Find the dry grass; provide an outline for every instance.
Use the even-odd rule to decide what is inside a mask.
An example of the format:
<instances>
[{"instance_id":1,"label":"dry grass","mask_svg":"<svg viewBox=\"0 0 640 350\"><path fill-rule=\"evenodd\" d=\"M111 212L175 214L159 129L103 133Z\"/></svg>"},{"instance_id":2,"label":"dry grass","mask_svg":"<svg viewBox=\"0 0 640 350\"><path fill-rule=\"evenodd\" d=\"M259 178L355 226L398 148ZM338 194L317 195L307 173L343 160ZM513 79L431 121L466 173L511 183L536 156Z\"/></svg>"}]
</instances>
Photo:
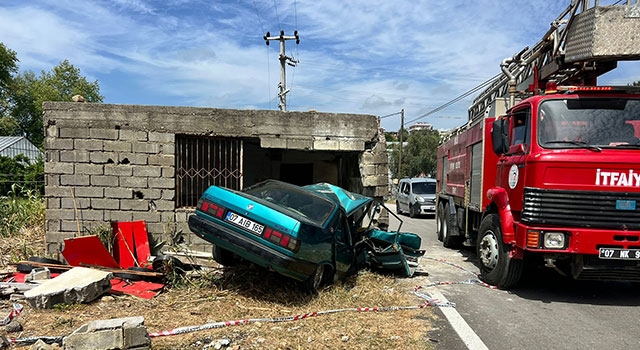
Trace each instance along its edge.
<instances>
[{"instance_id":1,"label":"dry grass","mask_svg":"<svg viewBox=\"0 0 640 350\"><path fill-rule=\"evenodd\" d=\"M128 296L108 296L89 304L61 305L53 309L43 310L33 309L27 305L19 319L24 329L21 334L6 334L10 337L63 336L92 320L137 316L143 316L149 332L165 331L180 327L201 325L216 322L256 318L286 317L318 311L362 307L419 306L423 301L412 294L412 281L365 271L344 282L326 288L314 296L302 292L300 286L291 280L255 267L240 266L232 269L211 269L197 276L188 277L163 291L153 299L146 300ZM427 349L431 348L427 336L434 313L429 308L383 312L360 312L350 311L321 315L296 321L278 322L257 322L152 339L153 349L204 349L221 339L229 339L229 349L384 349L388 348ZM44 252L44 246L37 248L42 242L43 231L32 230L21 235L12 243L3 240L1 247L3 269L9 259L14 262ZM9 310L11 303L2 299L0 310Z\"/></svg>"}]
</instances>

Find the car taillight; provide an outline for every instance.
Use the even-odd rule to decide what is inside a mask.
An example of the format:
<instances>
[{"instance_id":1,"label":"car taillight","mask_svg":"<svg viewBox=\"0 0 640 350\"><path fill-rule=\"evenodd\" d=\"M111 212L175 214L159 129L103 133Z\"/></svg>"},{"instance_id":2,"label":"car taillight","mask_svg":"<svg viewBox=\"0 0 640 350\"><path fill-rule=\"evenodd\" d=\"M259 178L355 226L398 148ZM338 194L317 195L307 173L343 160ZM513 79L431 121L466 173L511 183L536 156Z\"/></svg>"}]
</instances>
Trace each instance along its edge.
<instances>
[{"instance_id":1,"label":"car taillight","mask_svg":"<svg viewBox=\"0 0 640 350\"><path fill-rule=\"evenodd\" d=\"M205 212L218 218L218 219L222 219L224 214L225 208L223 207L207 201L205 200L201 200L199 207L201 211Z\"/></svg>"},{"instance_id":2,"label":"car taillight","mask_svg":"<svg viewBox=\"0 0 640 350\"><path fill-rule=\"evenodd\" d=\"M288 249L295 252L299 249L298 240L290 235L277 231L267 227L264 232L263 237L268 240Z\"/></svg>"}]
</instances>

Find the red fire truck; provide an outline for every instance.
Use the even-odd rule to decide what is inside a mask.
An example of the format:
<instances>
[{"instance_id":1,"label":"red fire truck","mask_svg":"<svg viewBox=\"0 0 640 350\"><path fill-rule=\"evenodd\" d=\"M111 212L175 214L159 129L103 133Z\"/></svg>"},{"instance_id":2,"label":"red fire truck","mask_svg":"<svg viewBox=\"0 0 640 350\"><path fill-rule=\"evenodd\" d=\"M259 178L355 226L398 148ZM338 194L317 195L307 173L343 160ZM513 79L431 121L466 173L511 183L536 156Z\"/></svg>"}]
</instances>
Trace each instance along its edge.
<instances>
[{"instance_id":1,"label":"red fire truck","mask_svg":"<svg viewBox=\"0 0 640 350\"><path fill-rule=\"evenodd\" d=\"M554 21L542 40L532 48L527 48L500 63L502 72L470 107L468 123L447 134L438 148L437 175L437 235L446 247L456 247L462 244L475 247L483 281L501 288L512 288L521 278L525 261L538 261L564 275L578 279L622 280L640 281L640 132L640 90L633 87L597 86L597 77L615 68L620 60L638 60L640 56L640 5L630 3L605 6L590 6L590 0L575 1Z\"/></svg>"}]
</instances>

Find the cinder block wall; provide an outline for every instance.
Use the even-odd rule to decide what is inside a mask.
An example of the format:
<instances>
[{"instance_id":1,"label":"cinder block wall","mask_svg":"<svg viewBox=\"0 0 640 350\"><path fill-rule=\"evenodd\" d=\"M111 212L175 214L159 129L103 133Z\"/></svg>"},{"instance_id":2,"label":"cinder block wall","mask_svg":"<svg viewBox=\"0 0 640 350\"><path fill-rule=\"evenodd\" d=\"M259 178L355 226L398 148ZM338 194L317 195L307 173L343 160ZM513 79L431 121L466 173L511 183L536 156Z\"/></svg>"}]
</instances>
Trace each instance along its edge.
<instances>
[{"instance_id":1,"label":"cinder block wall","mask_svg":"<svg viewBox=\"0 0 640 350\"><path fill-rule=\"evenodd\" d=\"M48 254L60 253L65 238L110 231L110 221L145 220L153 243L168 242L180 234L190 248L197 251L210 252L212 246L190 232L187 225L187 218L194 210L175 208L175 134L207 136L260 138L262 148L274 148L272 142L279 141L283 145L275 148L299 149L307 151L362 152L360 164L352 164L353 173L349 177L352 182L348 189L374 197L386 196L388 189L388 176L386 150L375 116L310 112L290 112L199 108L52 102L44 102L45 122L45 156L46 238ZM295 140L308 140L301 144Z\"/></svg>"},{"instance_id":2,"label":"cinder block wall","mask_svg":"<svg viewBox=\"0 0 640 350\"><path fill-rule=\"evenodd\" d=\"M148 232L156 234L158 240L167 239L164 234L172 233L176 227L175 200L175 134L167 132L123 130L115 128L81 128L60 126L54 124L46 127L46 159L45 168L46 178L45 193L47 208L46 215L48 252L59 251L65 238L96 233L101 229L110 230L110 221L146 220Z\"/></svg>"}]
</instances>

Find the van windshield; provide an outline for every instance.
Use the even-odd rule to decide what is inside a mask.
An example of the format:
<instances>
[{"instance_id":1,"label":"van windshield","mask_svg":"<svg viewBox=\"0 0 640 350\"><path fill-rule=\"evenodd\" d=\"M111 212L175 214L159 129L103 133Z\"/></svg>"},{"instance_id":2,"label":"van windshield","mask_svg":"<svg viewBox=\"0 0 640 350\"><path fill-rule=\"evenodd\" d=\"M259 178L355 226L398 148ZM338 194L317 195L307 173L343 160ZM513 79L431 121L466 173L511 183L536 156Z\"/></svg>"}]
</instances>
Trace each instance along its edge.
<instances>
[{"instance_id":1,"label":"van windshield","mask_svg":"<svg viewBox=\"0 0 640 350\"><path fill-rule=\"evenodd\" d=\"M435 194L436 188L436 184L433 182L417 182L412 184L413 193L416 194Z\"/></svg>"}]
</instances>

